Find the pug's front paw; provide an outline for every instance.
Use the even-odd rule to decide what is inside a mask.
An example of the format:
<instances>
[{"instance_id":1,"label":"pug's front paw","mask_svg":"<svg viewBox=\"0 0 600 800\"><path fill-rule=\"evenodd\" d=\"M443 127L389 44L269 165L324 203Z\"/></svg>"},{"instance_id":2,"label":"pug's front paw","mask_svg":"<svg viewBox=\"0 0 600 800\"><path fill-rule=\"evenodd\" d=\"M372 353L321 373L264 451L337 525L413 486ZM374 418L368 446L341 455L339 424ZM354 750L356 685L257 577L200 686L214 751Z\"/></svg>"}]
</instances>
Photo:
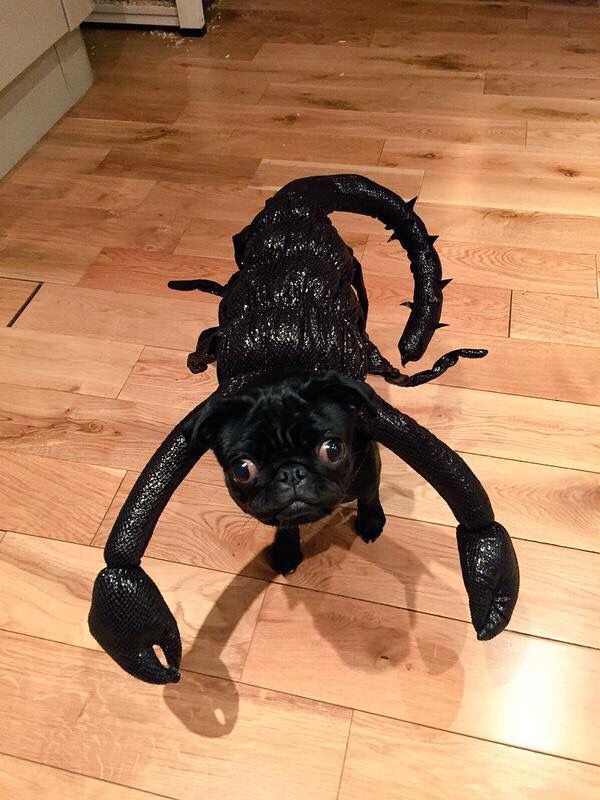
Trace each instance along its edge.
<instances>
[{"instance_id":1,"label":"pug's front paw","mask_svg":"<svg viewBox=\"0 0 600 800\"><path fill-rule=\"evenodd\" d=\"M299 529L295 528L287 529L281 528L277 530L273 543L262 551L268 564L277 574L286 575L293 573L303 560L303 555L301 550Z\"/></svg>"},{"instance_id":2,"label":"pug's front paw","mask_svg":"<svg viewBox=\"0 0 600 800\"><path fill-rule=\"evenodd\" d=\"M367 504L359 501L357 505L357 513L354 525L355 530L362 540L368 543L374 542L381 534L385 525L386 519L383 509L379 501L371 504Z\"/></svg>"},{"instance_id":3,"label":"pug's front paw","mask_svg":"<svg viewBox=\"0 0 600 800\"><path fill-rule=\"evenodd\" d=\"M293 573L303 561L303 556L300 550L293 550L280 547L274 543L263 550L263 553L268 564L276 573L284 576Z\"/></svg>"}]
</instances>

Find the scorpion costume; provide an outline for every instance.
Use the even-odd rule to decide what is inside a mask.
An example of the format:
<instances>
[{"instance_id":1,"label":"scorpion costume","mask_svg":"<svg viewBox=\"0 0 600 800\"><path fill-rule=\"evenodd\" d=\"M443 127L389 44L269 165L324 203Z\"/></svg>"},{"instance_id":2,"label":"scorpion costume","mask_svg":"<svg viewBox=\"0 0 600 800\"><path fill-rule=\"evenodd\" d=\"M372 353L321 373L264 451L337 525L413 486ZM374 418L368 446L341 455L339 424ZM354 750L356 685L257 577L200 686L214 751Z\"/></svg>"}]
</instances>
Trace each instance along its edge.
<instances>
[{"instance_id":1,"label":"scorpion costume","mask_svg":"<svg viewBox=\"0 0 600 800\"><path fill-rule=\"evenodd\" d=\"M232 395L251 384L271 381L294 367L313 374L331 371L363 382L367 374L380 375L395 385L414 386L437 377L461 357L476 358L486 355L484 350L456 350L440 358L433 368L410 377L391 365L366 335L368 303L360 265L326 216L336 210L368 215L382 221L407 251L415 284L410 316L399 343L402 364L420 359L440 322L444 281L433 238L413 209L415 200L406 202L390 191L359 175L338 175L301 179L288 184L267 201L264 209L233 240L237 270L225 286L206 280L174 282L173 289L200 289L220 296L219 325L204 331L187 363L193 372L200 372L216 361L219 385L215 395ZM92 634L119 665L134 676L155 684L178 680L182 646L177 625L159 590L139 564L161 513L174 491L209 446L196 436L209 399L190 412L168 436L142 472L122 508L105 547L106 568L99 573L94 586L89 623ZM371 438L393 451L430 483L447 502L458 521L457 536L461 567L477 638L490 639L506 627L517 599L519 583L518 564L508 532L496 522L487 494L461 457L414 421L371 392L375 414L363 417ZM169 667L158 662L152 646L161 646Z\"/></svg>"}]
</instances>

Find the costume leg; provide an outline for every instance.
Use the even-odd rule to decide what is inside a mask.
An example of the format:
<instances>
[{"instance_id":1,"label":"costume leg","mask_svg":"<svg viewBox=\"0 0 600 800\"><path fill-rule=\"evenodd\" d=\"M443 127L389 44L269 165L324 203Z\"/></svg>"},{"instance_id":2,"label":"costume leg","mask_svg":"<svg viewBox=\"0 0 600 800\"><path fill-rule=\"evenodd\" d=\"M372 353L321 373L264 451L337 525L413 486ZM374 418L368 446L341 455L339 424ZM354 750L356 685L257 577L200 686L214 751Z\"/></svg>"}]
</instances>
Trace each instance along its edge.
<instances>
[{"instance_id":1,"label":"costume leg","mask_svg":"<svg viewBox=\"0 0 600 800\"><path fill-rule=\"evenodd\" d=\"M519 586L519 568L511 540L505 529L495 521L490 501L481 484L461 457L428 431L375 395L376 417L373 426L373 437L405 461L431 484L449 505L458 521L457 538L463 579L468 593L472 621L479 639L490 639L504 629L509 621L517 599Z\"/></svg>"},{"instance_id":2,"label":"costume leg","mask_svg":"<svg viewBox=\"0 0 600 800\"><path fill-rule=\"evenodd\" d=\"M368 314L368 297L363 277L362 266L358 260L353 255L354 269L352 281L352 285L356 292L363 318L360 326L360 330L365 332Z\"/></svg>"},{"instance_id":3,"label":"costume leg","mask_svg":"<svg viewBox=\"0 0 600 800\"><path fill-rule=\"evenodd\" d=\"M205 371L210 363L213 363L216 359L216 346L219 333L219 327L217 326L203 330L200 335L196 346L196 350L188 355L187 364L190 371L195 374Z\"/></svg>"},{"instance_id":4,"label":"costume leg","mask_svg":"<svg viewBox=\"0 0 600 800\"><path fill-rule=\"evenodd\" d=\"M277 528L273 542L265 549L264 554L269 564L277 574L287 575L294 572L303 560L303 556L300 543L300 535L298 526L294 526L287 528Z\"/></svg>"},{"instance_id":5,"label":"costume leg","mask_svg":"<svg viewBox=\"0 0 600 800\"><path fill-rule=\"evenodd\" d=\"M161 513L172 494L207 448L196 435L197 427L210 407L210 397L179 423L159 448L142 472L121 509L105 546L104 555L107 566L98 574L94 586L89 621L90 632L103 648L124 670L144 681L160 684L178 681L181 656L181 642L176 622L157 587L139 564ZM153 649L154 644L161 646L169 667L162 666Z\"/></svg>"},{"instance_id":6,"label":"costume leg","mask_svg":"<svg viewBox=\"0 0 600 800\"><path fill-rule=\"evenodd\" d=\"M403 373L391 364L381 353L375 344L369 340L369 360L368 373L382 376L386 382L399 386L410 387L415 387L434 380L456 364L459 358L480 358L486 356L488 351L484 349L471 349L465 348L452 351L440 357L430 369L411 375Z\"/></svg>"}]
</instances>

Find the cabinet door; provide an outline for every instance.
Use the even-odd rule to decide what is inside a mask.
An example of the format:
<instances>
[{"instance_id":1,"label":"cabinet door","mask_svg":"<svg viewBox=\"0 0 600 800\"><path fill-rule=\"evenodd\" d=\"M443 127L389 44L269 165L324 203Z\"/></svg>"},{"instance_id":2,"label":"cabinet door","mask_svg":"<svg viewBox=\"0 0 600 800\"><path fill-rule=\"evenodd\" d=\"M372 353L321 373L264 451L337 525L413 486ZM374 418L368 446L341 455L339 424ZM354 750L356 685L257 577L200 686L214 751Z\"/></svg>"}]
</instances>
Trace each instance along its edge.
<instances>
[{"instance_id":1,"label":"cabinet door","mask_svg":"<svg viewBox=\"0 0 600 800\"><path fill-rule=\"evenodd\" d=\"M68 31L64 10L59 0L0 0L0 51L2 55L0 59L0 90L10 82Z\"/></svg>"},{"instance_id":2,"label":"cabinet door","mask_svg":"<svg viewBox=\"0 0 600 800\"><path fill-rule=\"evenodd\" d=\"M86 17L92 13L93 7L92 0L62 0L70 30L74 30Z\"/></svg>"}]
</instances>

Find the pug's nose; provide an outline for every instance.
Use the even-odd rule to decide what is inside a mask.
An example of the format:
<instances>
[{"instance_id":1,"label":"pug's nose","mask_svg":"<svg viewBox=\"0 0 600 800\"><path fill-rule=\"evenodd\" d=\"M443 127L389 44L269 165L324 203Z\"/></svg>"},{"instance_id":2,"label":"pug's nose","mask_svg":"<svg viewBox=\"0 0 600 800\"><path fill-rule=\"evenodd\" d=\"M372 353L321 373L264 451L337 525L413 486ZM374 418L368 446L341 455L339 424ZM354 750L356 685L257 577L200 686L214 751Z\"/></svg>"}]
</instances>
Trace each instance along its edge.
<instances>
[{"instance_id":1,"label":"pug's nose","mask_svg":"<svg viewBox=\"0 0 600 800\"><path fill-rule=\"evenodd\" d=\"M301 464L292 464L282 467L278 472L276 478L277 481L287 486L295 487L304 481L307 476L307 471Z\"/></svg>"}]
</instances>

